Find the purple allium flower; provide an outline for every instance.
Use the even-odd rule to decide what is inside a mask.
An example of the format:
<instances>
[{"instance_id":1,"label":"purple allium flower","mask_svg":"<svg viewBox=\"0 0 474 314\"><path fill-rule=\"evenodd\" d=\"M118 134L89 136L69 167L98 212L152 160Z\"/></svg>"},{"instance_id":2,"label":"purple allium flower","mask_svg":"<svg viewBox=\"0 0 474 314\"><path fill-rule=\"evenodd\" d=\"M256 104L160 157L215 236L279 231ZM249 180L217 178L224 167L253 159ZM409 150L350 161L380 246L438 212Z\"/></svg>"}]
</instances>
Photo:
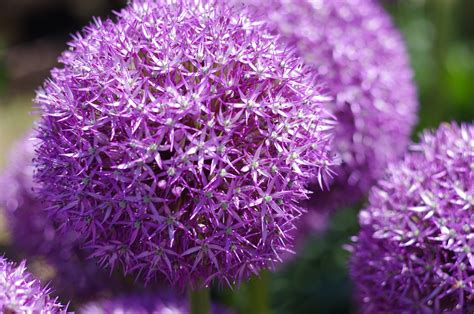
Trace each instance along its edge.
<instances>
[{"instance_id":1,"label":"purple allium flower","mask_svg":"<svg viewBox=\"0 0 474 314\"><path fill-rule=\"evenodd\" d=\"M403 154L409 141L409 135L416 121L416 112L418 105L411 69L403 40L387 14L376 0L233 0L234 3L249 3L256 16L269 22L273 29L310 65L327 81L329 90L335 97L335 102L329 103L329 109L337 117L338 121L333 142L333 149L341 158L341 166L334 169L338 175L330 185L330 191L322 190L316 185L310 187L315 192L307 205L311 211L302 221L314 225L317 230L323 226L322 222L330 210L358 201L382 173L388 163L396 160Z\"/></svg>"},{"instance_id":2,"label":"purple allium flower","mask_svg":"<svg viewBox=\"0 0 474 314\"><path fill-rule=\"evenodd\" d=\"M30 252L35 251L49 251L50 241L45 241L46 236L29 236L39 230L47 235L54 232L54 228L45 225L46 217L41 213L36 217L31 217L31 212L35 213L41 211L39 204L33 191L35 187L33 180L33 171L32 162L34 154L34 143L26 138L16 142L9 155L9 159L6 168L0 175L0 206L3 209L8 222L8 227L12 233L12 240L17 248ZM25 208L28 210L20 210Z\"/></svg>"},{"instance_id":3,"label":"purple allium flower","mask_svg":"<svg viewBox=\"0 0 474 314\"><path fill-rule=\"evenodd\" d=\"M363 313L386 313L390 312L411 313L473 313L474 307L474 125L459 125L453 124L442 124L437 131L423 133L420 143L411 146L410 151L401 162L390 165L385 176L371 191L368 207L360 213L361 232L355 241L351 263L351 274L357 290L357 297Z\"/></svg>"},{"instance_id":4,"label":"purple allium flower","mask_svg":"<svg viewBox=\"0 0 474 314\"><path fill-rule=\"evenodd\" d=\"M60 235L56 232L57 225L46 215L44 204L38 199L35 190L40 187L33 182L33 166L34 148L39 142L25 138L17 143L12 150L9 163L5 171L0 176L0 205L3 209L15 251L22 258L26 256L30 262L38 261L44 261L52 268L51 283L55 292L68 299L78 301L94 296L107 287L113 286L117 284L92 261L86 259L85 253L80 250L80 242L77 234L71 231Z\"/></svg>"},{"instance_id":5,"label":"purple allium flower","mask_svg":"<svg viewBox=\"0 0 474 314\"><path fill-rule=\"evenodd\" d=\"M39 124L38 171L36 178L42 183L41 198L51 203L50 211L52 215L83 235L94 256L110 268L121 265L125 272L134 272L148 280L160 275L179 285L202 283L207 284L215 277L222 283L233 284L264 268L272 267L292 245L290 233L302 211L297 202L307 197L305 186L310 178L316 176L323 180L332 161L328 149L334 120L320 108L330 99L322 93L313 73L270 33L266 31L264 23L251 21L244 12L227 8L223 1L201 0L143 1L134 1L117 15L117 22L97 20L69 43L70 49L59 58L64 68L52 70L52 77L38 93L36 100L44 116Z\"/></svg>"},{"instance_id":6,"label":"purple allium flower","mask_svg":"<svg viewBox=\"0 0 474 314\"><path fill-rule=\"evenodd\" d=\"M25 262L23 262L18 265L8 261L4 258L0 256L0 311L3 313L38 313L42 314L59 313L66 313L66 308L53 299L48 296L49 289L42 287L39 281L26 271Z\"/></svg>"},{"instance_id":7,"label":"purple allium flower","mask_svg":"<svg viewBox=\"0 0 474 314\"><path fill-rule=\"evenodd\" d=\"M112 313L135 314L186 314L190 313L188 303L185 296L181 300L176 296L170 294L157 296L149 294L143 294L141 295L134 295L124 296L113 299L107 299L102 301L90 303L85 305L79 309L78 313L91 314L105 314ZM213 305L212 308L212 313L219 314L229 314L233 312L223 309L220 307Z\"/></svg>"}]
</instances>

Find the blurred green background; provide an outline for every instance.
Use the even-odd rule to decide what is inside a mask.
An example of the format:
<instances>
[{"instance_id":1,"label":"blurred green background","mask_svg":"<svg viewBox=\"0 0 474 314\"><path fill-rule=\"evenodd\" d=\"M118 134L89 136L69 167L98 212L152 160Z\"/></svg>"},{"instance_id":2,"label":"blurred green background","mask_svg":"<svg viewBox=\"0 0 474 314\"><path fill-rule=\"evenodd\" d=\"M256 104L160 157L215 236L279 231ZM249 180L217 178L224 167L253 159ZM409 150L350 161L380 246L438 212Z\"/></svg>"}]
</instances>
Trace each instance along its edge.
<instances>
[{"instance_id":1,"label":"blurred green background","mask_svg":"<svg viewBox=\"0 0 474 314\"><path fill-rule=\"evenodd\" d=\"M111 11L124 5L125 0L0 0L0 168L5 165L6 152L14 140L22 136L34 119L31 106L35 90L47 76L50 68L56 65L56 58L65 47L69 34L78 30L94 16L107 16ZM418 125L415 133L425 128L435 127L442 121L454 120L472 122L474 118L474 0L386 0L384 4L405 36L415 72L421 106ZM351 297L351 288L346 269L348 254L343 247L357 231L357 213L362 204L353 208L342 209L333 217L328 233L311 238L298 258L285 266L275 274L266 274L265 279L268 283L268 294L272 313L354 313ZM264 293L264 288L256 281L233 292L215 289L214 296L244 313L255 313L257 308L253 296ZM8 238L1 231L0 244L8 245Z\"/></svg>"}]
</instances>

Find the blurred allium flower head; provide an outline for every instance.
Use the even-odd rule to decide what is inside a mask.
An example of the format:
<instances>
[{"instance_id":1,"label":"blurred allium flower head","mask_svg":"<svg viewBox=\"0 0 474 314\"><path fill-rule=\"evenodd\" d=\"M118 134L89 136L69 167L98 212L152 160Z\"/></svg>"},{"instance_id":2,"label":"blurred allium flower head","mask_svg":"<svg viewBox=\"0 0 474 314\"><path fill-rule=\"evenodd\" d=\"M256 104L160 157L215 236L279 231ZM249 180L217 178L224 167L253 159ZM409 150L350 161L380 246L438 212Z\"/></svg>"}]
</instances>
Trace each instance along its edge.
<instances>
[{"instance_id":1,"label":"blurred allium flower head","mask_svg":"<svg viewBox=\"0 0 474 314\"><path fill-rule=\"evenodd\" d=\"M37 197L36 190L40 187L33 182L33 161L35 145L39 142L26 137L14 145L5 171L0 174L0 206L5 214L6 224L11 235L11 241L14 245L15 251L22 258L26 256L30 262L45 261L52 269L52 285L55 291L69 299L79 300L92 296L107 286L107 274L101 271L94 261L86 260L85 253L80 250L80 242L75 232L70 231L65 234L59 235L56 230L58 226L45 212L45 206ZM29 136L35 136L34 132Z\"/></svg>"},{"instance_id":2,"label":"blurred allium flower head","mask_svg":"<svg viewBox=\"0 0 474 314\"><path fill-rule=\"evenodd\" d=\"M66 313L65 307L60 304L55 300L48 296L49 290L41 286L39 281L26 271L25 263L23 262L17 265L0 256L0 311L3 313L38 313L42 314L59 313Z\"/></svg>"},{"instance_id":3,"label":"blurred allium flower head","mask_svg":"<svg viewBox=\"0 0 474 314\"><path fill-rule=\"evenodd\" d=\"M91 314L105 314L112 313L135 314L186 314L190 313L186 297L180 299L176 296L170 294L159 296L148 294L143 294L141 295L134 295L124 296L117 298L104 300L87 304L79 309L78 313ZM220 307L216 306L212 306L212 313L219 314L230 314L231 312Z\"/></svg>"},{"instance_id":4,"label":"blurred allium flower head","mask_svg":"<svg viewBox=\"0 0 474 314\"><path fill-rule=\"evenodd\" d=\"M315 209L303 220L315 225L317 229L321 228L321 216L327 215L327 211L359 200L382 173L388 163L398 159L405 150L408 143L410 133L416 121L417 102L413 76L403 40L387 14L377 0L233 0L234 3L249 3L255 15L269 22L275 32L280 34L283 40L296 49L297 53L326 80L330 91L335 97L335 102L329 103L329 108L338 119L333 146L333 151L339 154L342 162L340 167L335 168L337 175L330 186L330 191L322 190L316 185L311 188L316 192L308 204L309 209Z\"/></svg>"},{"instance_id":5,"label":"blurred allium flower head","mask_svg":"<svg viewBox=\"0 0 474 314\"><path fill-rule=\"evenodd\" d=\"M384 177L370 193L369 206L360 213L361 232L355 241L351 263L351 274L356 287L357 295L363 313L380 313L398 311L405 313L471 313L474 309L474 143L474 125L459 125L453 124L442 124L437 131L423 133L419 144L412 145L410 151L401 162L392 164Z\"/></svg>"},{"instance_id":6,"label":"blurred allium flower head","mask_svg":"<svg viewBox=\"0 0 474 314\"><path fill-rule=\"evenodd\" d=\"M334 120L320 108L329 98L323 95L314 75L293 54L265 29L265 23L251 21L244 12L227 8L223 1L174 0L170 1L135 1L119 13L116 22L97 20L69 43L70 49L59 58L64 68L52 70L51 78L38 93L37 100L43 115L39 128L38 169L37 180L42 183L41 198L50 202L53 216L83 234L95 257L112 268L120 264L126 272L135 272L150 280L160 274L178 285L201 282L207 284L215 277L222 283L234 284L262 268L271 267L291 246L292 240L289 234L301 212L297 202L307 197L305 186L310 178L315 176L323 180L332 161L328 149Z\"/></svg>"}]
</instances>

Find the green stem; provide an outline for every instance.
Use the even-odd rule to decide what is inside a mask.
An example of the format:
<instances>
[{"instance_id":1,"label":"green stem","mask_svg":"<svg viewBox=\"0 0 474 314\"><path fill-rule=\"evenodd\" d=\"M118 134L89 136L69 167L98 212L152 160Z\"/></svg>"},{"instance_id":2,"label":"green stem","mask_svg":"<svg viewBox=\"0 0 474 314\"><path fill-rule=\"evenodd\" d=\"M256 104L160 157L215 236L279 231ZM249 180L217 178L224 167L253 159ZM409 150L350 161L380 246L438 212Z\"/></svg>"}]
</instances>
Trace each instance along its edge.
<instances>
[{"instance_id":1,"label":"green stem","mask_svg":"<svg viewBox=\"0 0 474 314\"><path fill-rule=\"evenodd\" d=\"M209 288L205 288L195 289L189 288L189 292L190 312L192 314L209 314L211 313L210 306L210 293Z\"/></svg>"},{"instance_id":2,"label":"green stem","mask_svg":"<svg viewBox=\"0 0 474 314\"><path fill-rule=\"evenodd\" d=\"M269 274L265 271L262 271L259 277L254 277L250 280L249 285L249 299L252 313L259 314L269 314L268 285L268 278Z\"/></svg>"}]
</instances>

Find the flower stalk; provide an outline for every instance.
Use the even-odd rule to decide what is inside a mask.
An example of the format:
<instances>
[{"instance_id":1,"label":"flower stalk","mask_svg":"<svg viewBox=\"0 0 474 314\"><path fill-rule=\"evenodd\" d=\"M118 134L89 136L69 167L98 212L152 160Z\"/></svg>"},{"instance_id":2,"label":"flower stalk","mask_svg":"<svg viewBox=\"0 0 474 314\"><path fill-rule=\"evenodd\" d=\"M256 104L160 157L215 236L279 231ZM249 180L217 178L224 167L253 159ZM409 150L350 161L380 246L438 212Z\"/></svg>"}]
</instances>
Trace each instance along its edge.
<instances>
[{"instance_id":1,"label":"flower stalk","mask_svg":"<svg viewBox=\"0 0 474 314\"><path fill-rule=\"evenodd\" d=\"M249 285L249 298L253 313L262 314L269 314L268 286L269 276L268 272L262 271L258 277L254 277L250 280Z\"/></svg>"},{"instance_id":2,"label":"flower stalk","mask_svg":"<svg viewBox=\"0 0 474 314\"><path fill-rule=\"evenodd\" d=\"M210 305L210 292L208 287L193 289L191 286L189 289L189 294L190 314L211 314Z\"/></svg>"}]
</instances>

